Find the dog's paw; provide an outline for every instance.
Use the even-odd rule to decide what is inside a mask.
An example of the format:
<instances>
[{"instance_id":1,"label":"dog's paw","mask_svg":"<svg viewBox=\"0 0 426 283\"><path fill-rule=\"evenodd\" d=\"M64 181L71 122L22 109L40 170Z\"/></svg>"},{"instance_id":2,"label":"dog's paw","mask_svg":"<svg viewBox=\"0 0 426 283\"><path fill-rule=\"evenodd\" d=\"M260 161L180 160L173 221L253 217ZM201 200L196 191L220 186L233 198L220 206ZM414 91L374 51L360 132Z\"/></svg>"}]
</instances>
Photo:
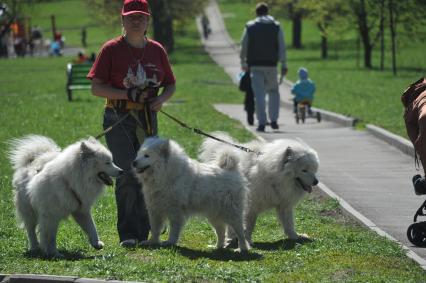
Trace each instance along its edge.
<instances>
[{"instance_id":1,"label":"dog's paw","mask_svg":"<svg viewBox=\"0 0 426 283\"><path fill-rule=\"evenodd\" d=\"M311 240L311 238L306 234L300 234L298 235L296 240L298 240L302 241Z\"/></svg>"},{"instance_id":2,"label":"dog's paw","mask_svg":"<svg viewBox=\"0 0 426 283\"><path fill-rule=\"evenodd\" d=\"M248 249L244 249L238 248L233 250L235 251L234 252L238 253L243 255L248 254Z\"/></svg>"},{"instance_id":3,"label":"dog's paw","mask_svg":"<svg viewBox=\"0 0 426 283\"><path fill-rule=\"evenodd\" d=\"M97 243L92 244L93 247L98 250L102 249L104 247L104 243L103 242L99 240L100 241L95 242Z\"/></svg>"},{"instance_id":4,"label":"dog's paw","mask_svg":"<svg viewBox=\"0 0 426 283\"><path fill-rule=\"evenodd\" d=\"M230 238L226 239L224 246L226 248L232 248L230 249L238 247L238 239L236 238Z\"/></svg>"}]
</instances>

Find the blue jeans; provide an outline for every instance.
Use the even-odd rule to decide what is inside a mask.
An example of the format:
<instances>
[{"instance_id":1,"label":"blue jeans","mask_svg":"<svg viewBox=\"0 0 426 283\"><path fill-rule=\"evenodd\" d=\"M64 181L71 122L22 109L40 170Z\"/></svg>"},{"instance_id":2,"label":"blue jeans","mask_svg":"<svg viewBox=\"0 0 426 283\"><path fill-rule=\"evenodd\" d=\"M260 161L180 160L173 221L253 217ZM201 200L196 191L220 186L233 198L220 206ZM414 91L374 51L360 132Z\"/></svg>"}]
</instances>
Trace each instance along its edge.
<instances>
[{"instance_id":1,"label":"blue jeans","mask_svg":"<svg viewBox=\"0 0 426 283\"><path fill-rule=\"evenodd\" d=\"M142 186L138 181L132 171L131 165L135 158L142 141L137 138L136 131L138 125L135 119L130 115L123 121L114 127L111 131L106 134L106 139L107 145L112 153L114 163L124 170L124 174L116 178L116 182L115 193L118 217L117 222L117 226L120 242L127 239L135 239L142 241L148 238L150 227L148 215L146 208L142 191ZM103 126L105 130L127 113L125 112L116 112L111 108L105 108ZM157 135L157 124L156 113L152 112L152 119L153 135ZM146 130L146 120L143 111L138 111L139 119Z\"/></svg>"}]
</instances>

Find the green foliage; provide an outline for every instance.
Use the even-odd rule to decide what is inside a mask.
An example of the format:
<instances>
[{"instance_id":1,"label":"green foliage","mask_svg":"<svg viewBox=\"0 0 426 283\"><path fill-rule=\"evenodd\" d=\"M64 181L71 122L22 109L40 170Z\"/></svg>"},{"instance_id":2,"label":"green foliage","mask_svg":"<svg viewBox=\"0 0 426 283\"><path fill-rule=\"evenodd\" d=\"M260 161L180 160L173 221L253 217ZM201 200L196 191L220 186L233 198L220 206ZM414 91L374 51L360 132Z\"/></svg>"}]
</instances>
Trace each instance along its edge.
<instances>
[{"instance_id":1,"label":"green foliage","mask_svg":"<svg viewBox=\"0 0 426 283\"><path fill-rule=\"evenodd\" d=\"M321 34L326 37L330 34L337 36L348 30L351 22L350 17L351 15L349 9L348 2L344 0L332 0L326 1L306 0L302 0L298 5L303 8L308 16L305 17L309 19L318 26Z\"/></svg>"}]
</instances>

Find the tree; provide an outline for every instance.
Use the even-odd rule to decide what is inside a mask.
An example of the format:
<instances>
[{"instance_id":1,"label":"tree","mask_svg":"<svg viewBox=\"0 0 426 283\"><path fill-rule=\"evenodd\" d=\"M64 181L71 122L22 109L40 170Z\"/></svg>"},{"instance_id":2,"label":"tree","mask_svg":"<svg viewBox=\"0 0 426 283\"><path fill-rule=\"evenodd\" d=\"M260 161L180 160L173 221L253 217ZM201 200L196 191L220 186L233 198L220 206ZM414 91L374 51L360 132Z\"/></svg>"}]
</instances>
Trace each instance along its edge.
<instances>
[{"instance_id":1,"label":"tree","mask_svg":"<svg viewBox=\"0 0 426 283\"><path fill-rule=\"evenodd\" d=\"M174 48L174 34L177 24L191 19L202 11L209 0L148 0L152 15L152 23L154 39L160 42L169 52L173 52ZM121 6L123 2L122 0L85 0L90 6L94 16L101 22L105 24L112 24L116 25L120 18L118 17ZM111 22L111 18L116 20L112 21ZM102 10L102 14L98 12ZM178 25L181 27L184 25Z\"/></svg>"},{"instance_id":2,"label":"tree","mask_svg":"<svg viewBox=\"0 0 426 283\"><path fill-rule=\"evenodd\" d=\"M395 17L394 15L395 11L395 7L393 1L394 0L389 0L388 6L389 8L389 25L391 33L391 37L392 55L392 67L393 73L395 76L397 72L396 67L396 34Z\"/></svg>"},{"instance_id":3,"label":"tree","mask_svg":"<svg viewBox=\"0 0 426 283\"><path fill-rule=\"evenodd\" d=\"M350 0L350 6L355 16L358 27L359 34L363 45L364 51L364 66L367 68L372 68L372 52L376 41L380 37L380 32L378 27L376 27L376 21L379 16L379 11L378 6L380 0ZM372 33L376 33L377 34L373 37Z\"/></svg>"},{"instance_id":4,"label":"tree","mask_svg":"<svg viewBox=\"0 0 426 283\"><path fill-rule=\"evenodd\" d=\"M153 27L154 38L162 44L166 49L169 53L173 52L174 48L173 18L170 1L164 0L149 0L152 15L152 19Z\"/></svg>"},{"instance_id":5,"label":"tree","mask_svg":"<svg viewBox=\"0 0 426 283\"><path fill-rule=\"evenodd\" d=\"M426 1L422 0L407 0L403 1L385 0L387 2L389 14L389 27L391 35L392 68L394 75L397 73L396 59L398 42L403 43L407 41L425 40L424 26L426 25L426 19L424 16L424 12L426 9ZM399 41L398 40L399 34L403 35Z\"/></svg>"},{"instance_id":6,"label":"tree","mask_svg":"<svg viewBox=\"0 0 426 283\"><path fill-rule=\"evenodd\" d=\"M309 0L300 0L300 7L304 9L307 18L311 19L317 26L320 32L321 42L321 58L326 59L328 56L328 39L330 34L334 34L337 35L342 33L342 29L346 29L347 16L349 15L349 9L346 0L329 0L325 1Z\"/></svg>"},{"instance_id":7,"label":"tree","mask_svg":"<svg viewBox=\"0 0 426 283\"><path fill-rule=\"evenodd\" d=\"M297 49L302 49L302 22L304 15L305 17L305 12L304 8L300 5L303 0L274 0L270 2L272 7L276 8L279 12L292 21L292 46Z\"/></svg>"}]
</instances>

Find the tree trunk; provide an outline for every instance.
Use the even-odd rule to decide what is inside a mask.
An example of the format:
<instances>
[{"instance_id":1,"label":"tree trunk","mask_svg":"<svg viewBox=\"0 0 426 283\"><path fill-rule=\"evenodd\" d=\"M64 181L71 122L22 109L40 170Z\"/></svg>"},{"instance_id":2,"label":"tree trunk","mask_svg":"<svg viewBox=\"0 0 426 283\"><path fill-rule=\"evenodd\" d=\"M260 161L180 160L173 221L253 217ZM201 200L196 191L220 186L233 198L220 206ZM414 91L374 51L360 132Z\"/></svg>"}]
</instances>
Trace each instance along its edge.
<instances>
[{"instance_id":1,"label":"tree trunk","mask_svg":"<svg viewBox=\"0 0 426 283\"><path fill-rule=\"evenodd\" d=\"M321 58L323 59L327 59L328 57L328 41L326 36L322 34L321 37Z\"/></svg>"},{"instance_id":2,"label":"tree trunk","mask_svg":"<svg viewBox=\"0 0 426 283\"><path fill-rule=\"evenodd\" d=\"M322 24L317 24L317 26L320 32L321 40L321 45L320 43L321 49L321 58L323 59L327 59L328 57L328 42L326 30L328 25L326 24L320 25Z\"/></svg>"},{"instance_id":3,"label":"tree trunk","mask_svg":"<svg viewBox=\"0 0 426 283\"><path fill-rule=\"evenodd\" d=\"M371 43L369 32L370 30L368 26L367 19L367 13L365 7L365 2L364 0L360 0L360 8L358 12L358 23L359 27L360 35L364 48L364 66L367 68L372 68L371 58L372 48L373 47Z\"/></svg>"},{"instance_id":4,"label":"tree trunk","mask_svg":"<svg viewBox=\"0 0 426 283\"><path fill-rule=\"evenodd\" d=\"M384 70L384 59L385 55L384 34L384 16L385 4L385 0L381 0L380 7L380 51L381 49L380 56L380 69L383 70Z\"/></svg>"},{"instance_id":5,"label":"tree trunk","mask_svg":"<svg viewBox=\"0 0 426 283\"><path fill-rule=\"evenodd\" d=\"M302 30L302 17L301 13L295 13L292 19L292 44L295 49L301 49L302 47L302 34L301 36Z\"/></svg>"},{"instance_id":6,"label":"tree trunk","mask_svg":"<svg viewBox=\"0 0 426 283\"><path fill-rule=\"evenodd\" d=\"M397 74L396 61L396 31L394 14L395 12L394 8L393 0L389 0L389 17L390 23L389 21L390 26L391 36L392 56L392 66L393 74L395 75Z\"/></svg>"},{"instance_id":7,"label":"tree trunk","mask_svg":"<svg viewBox=\"0 0 426 283\"><path fill-rule=\"evenodd\" d=\"M173 23L173 19L169 11L168 7L167 0L150 0L150 5L152 16L153 29L154 39L161 43L164 46L168 53L172 53L174 49L174 40Z\"/></svg>"}]
</instances>

